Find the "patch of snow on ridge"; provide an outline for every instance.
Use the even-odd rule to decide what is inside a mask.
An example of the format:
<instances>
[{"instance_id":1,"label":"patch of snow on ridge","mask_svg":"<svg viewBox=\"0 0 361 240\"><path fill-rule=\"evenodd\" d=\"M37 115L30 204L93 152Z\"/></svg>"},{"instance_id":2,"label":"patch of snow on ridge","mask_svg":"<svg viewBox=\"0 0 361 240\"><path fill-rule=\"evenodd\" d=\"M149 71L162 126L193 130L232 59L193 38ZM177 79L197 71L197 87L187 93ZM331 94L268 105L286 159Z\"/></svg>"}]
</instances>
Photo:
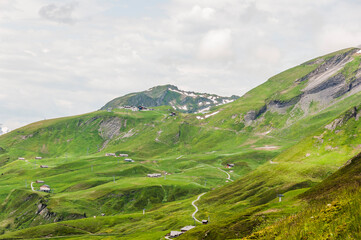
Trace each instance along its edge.
<instances>
[{"instance_id":1,"label":"patch of snow on ridge","mask_svg":"<svg viewBox=\"0 0 361 240\"><path fill-rule=\"evenodd\" d=\"M200 116L196 116L196 118L200 120L205 119L206 119L219 113L221 111L217 111L215 112L214 112L210 114L205 115L204 117Z\"/></svg>"},{"instance_id":2,"label":"patch of snow on ridge","mask_svg":"<svg viewBox=\"0 0 361 240\"><path fill-rule=\"evenodd\" d=\"M235 101L236 100L231 100L223 99L222 103L225 104L230 103Z\"/></svg>"},{"instance_id":3,"label":"patch of snow on ridge","mask_svg":"<svg viewBox=\"0 0 361 240\"><path fill-rule=\"evenodd\" d=\"M197 95L191 92L186 92L173 89L168 89L171 91L178 93L182 95L188 96L194 98L199 97Z\"/></svg>"},{"instance_id":4,"label":"patch of snow on ridge","mask_svg":"<svg viewBox=\"0 0 361 240\"><path fill-rule=\"evenodd\" d=\"M205 113L209 111L211 107L210 106L205 108L201 110L200 110L197 112L195 113Z\"/></svg>"},{"instance_id":5,"label":"patch of snow on ridge","mask_svg":"<svg viewBox=\"0 0 361 240\"><path fill-rule=\"evenodd\" d=\"M361 53L361 48L357 53L359 53L357 54Z\"/></svg>"},{"instance_id":6,"label":"patch of snow on ridge","mask_svg":"<svg viewBox=\"0 0 361 240\"><path fill-rule=\"evenodd\" d=\"M216 104L217 103L216 99L217 101L217 97L213 96L211 96L207 98L210 99L212 101L214 101L212 102Z\"/></svg>"},{"instance_id":7,"label":"patch of snow on ridge","mask_svg":"<svg viewBox=\"0 0 361 240\"><path fill-rule=\"evenodd\" d=\"M215 112L204 116L206 117L204 118L208 118L215 115L219 113L219 111L217 111Z\"/></svg>"},{"instance_id":8,"label":"patch of snow on ridge","mask_svg":"<svg viewBox=\"0 0 361 240\"><path fill-rule=\"evenodd\" d=\"M185 106L179 106L179 109L186 110L188 110L187 105L183 105Z\"/></svg>"}]
</instances>

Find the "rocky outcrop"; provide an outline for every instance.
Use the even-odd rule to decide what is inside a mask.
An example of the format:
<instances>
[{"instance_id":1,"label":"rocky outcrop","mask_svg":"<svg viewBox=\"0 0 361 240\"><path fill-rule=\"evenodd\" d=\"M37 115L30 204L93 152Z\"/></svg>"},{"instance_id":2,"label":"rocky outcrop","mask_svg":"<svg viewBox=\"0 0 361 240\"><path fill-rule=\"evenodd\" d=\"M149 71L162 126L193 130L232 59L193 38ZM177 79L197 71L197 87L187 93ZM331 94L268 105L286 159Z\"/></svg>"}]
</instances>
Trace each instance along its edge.
<instances>
[{"instance_id":1,"label":"rocky outcrop","mask_svg":"<svg viewBox=\"0 0 361 240\"><path fill-rule=\"evenodd\" d=\"M113 118L106 119L101 121L99 127L98 131L100 136L105 140L110 140L119 135L120 134L120 130L123 126L123 120L117 117L111 117Z\"/></svg>"},{"instance_id":2,"label":"rocky outcrop","mask_svg":"<svg viewBox=\"0 0 361 240\"><path fill-rule=\"evenodd\" d=\"M97 151L100 151L104 149L112 139L120 135L120 129L124 126L122 125L126 126L126 120L123 121L123 120L117 117L111 117L113 118L106 119L101 121L99 127L98 131L100 136L105 140L102 145L102 147Z\"/></svg>"},{"instance_id":3,"label":"rocky outcrop","mask_svg":"<svg viewBox=\"0 0 361 240\"><path fill-rule=\"evenodd\" d=\"M330 78L329 78L310 89L305 91L305 94L314 94L318 93L327 89L329 89L342 84L345 83L345 77L340 73Z\"/></svg>"},{"instance_id":4,"label":"rocky outcrop","mask_svg":"<svg viewBox=\"0 0 361 240\"><path fill-rule=\"evenodd\" d=\"M360 115L359 110L357 107L353 107L352 109L348 111L341 117L336 119L329 124L325 126L325 128L331 131L333 131L338 127L339 127L343 125L348 121L353 118L355 118L355 120L358 120Z\"/></svg>"},{"instance_id":5,"label":"rocky outcrop","mask_svg":"<svg viewBox=\"0 0 361 240\"><path fill-rule=\"evenodd\" d=\"M39 203L37 207L37 211L36 214L42 216L44 220L51 221L55 222L61 220L57 218L56 217L56 213L49 211L46 204L42 203Z\"/></svg>"},{"instance_id":6,"label":"rocky outcrop","mask_svg":"<svg viewBox=\"0 0 361 240\"><path fill-rule=\"evenodd\" d=\"M247 127L249 125L261 115L267 111L267 105L264 105L262 108L256 111L257 110L252 110L246 113L246 115L244 117L244 122Z\"/></svg>"},{"instance_id":7,"label":"rocky outcrop","mask_svg":"<svg viewBox=\"0 0 361 240\"><path fill-rule=\"evenodd\" d=\"M274 100L270 101L267 105L267 109L272 112L276 112L281 114L285 114L287 110L288 109L293 106L299 101L302 96L302 94L288 101L284 101Z\"/></svg>"},{"instance_id":8,"label":"rocky outcrop","mask_svg":"<svg viewBox=\"0 0 361 240\"><path fill-rule=\"evenodd\" d=\"M353 73L355 75L350 79L346 79L346 78L342 71L346 64L354 60L354 55L359 49L353 49L329 58L321 58L305 64L321 64L316 69L305 76L295 81L296 85L306 81L305 86L299 95L288 101L272 100L266 103L262 109L258 110L253 110L246 113L244 117L244 122L246 126L251 124L264 113L268 111L272 112L276 112L280 114L285 114L289 112L290 116L286 124L291 124L300 117L311 114L310 107L312 104L317 105L317 109L321 110L334 104L345 96L361 91L361 70L359 69Z\"/></svg>"},{"instance_id":9,"label":"rocky outcrop","mask_svg":"<svg viewBox=\"0 0 361 240\"><path fill-rule=\"evenodd\" d=\"M307 80L309 81L313 81L313 80L318 78L319 77L323 77L327 78L333 75L349 61L353 59L351 57L356 51L357 53L358 49L352 49L344 53L336 55L330 58L325 60L321 58L315 61L308 63L308 65L313 64L320 64L321 62L321 65L315 69L315 70L303 77L295 81L298 82L302 82Z\"/></svg>"}]
</instances>

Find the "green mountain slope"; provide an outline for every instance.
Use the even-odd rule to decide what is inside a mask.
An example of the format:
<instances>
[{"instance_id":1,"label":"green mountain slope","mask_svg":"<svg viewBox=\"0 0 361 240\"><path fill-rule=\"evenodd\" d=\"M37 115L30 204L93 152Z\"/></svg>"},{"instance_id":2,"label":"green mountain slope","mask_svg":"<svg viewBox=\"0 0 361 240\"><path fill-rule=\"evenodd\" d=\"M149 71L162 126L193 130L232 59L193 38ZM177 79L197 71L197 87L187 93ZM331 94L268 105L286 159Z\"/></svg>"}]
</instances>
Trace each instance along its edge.
<instances>
[{"instance_id":1,"label":"green mountain slope","mask_svg":"<svg viewBox=\"0 0 361 240\"><path fill-rule=\"evenodd\" d=\"M0 183L0 200L4 202L1 207L0 227L5 233L3 239L33 237L85 235L95 239L99 237L138 239L159 239L168 232L194 223L191 215L194 209L191 203L199 193L208 192L197 204L199 208L198 219L211 219L210 225L198 226L178 239L228 239L246 236L280 218L297 212L305 204L297 196L328 177L359 151L358 120L360 96L361 78L359 49L346 49L307 62L273 77L234 102L216 107L209 113L189 114L178 112L173 117L168 114L175 109L168 106L156 107L154 111L133 111L129 109L114 109L110 112L103 110L78 116L44 121L32 124L0 136ZM49 194L30 190L30 184L41 179L52 188L53 192ZM134 163L124 162L124 157L106 157L104 153L127 153ZM146 178L147 173L162 173L162 178ZM278 205L276 196L279 192L285 195L284 201ZM231 170L226 168L227 163L235 164ZM18 199L22 199L23 205L18 208ZM163 90L159 90L154 96L161 95ZM36 190L41 184L33 183ZM140 214L146 208L147 215ZM37 225L53 223L45 227ZM39 168L45 164L49 168ZM44 158L35 159L36 155Z\"/></svg>"},{"instance_id":2,"label":"green mountain slope","mask_svg":"<svg viewBox=\"0 0 361 240\"><path fill-rule=\"evenodd\" d=\"M339 239L360 239L361 235L360 222L361 217L360 212L361 203L360 179L359 175L361 168L361 158L359 154L347 161L347 165L343 167L335 173L327 178L319 184L299 196L308 202L308 206L302 211L290 217L285 218L278 222L261 228L245 239ZM293 231L289 231L291 225Z\"/></svg>"},{"instance_id":3,"label":"green mountain slope","mask_svg":"<svg viewBox=\"0 0 361 240\"><path fill-rule=\"evenodd\" d=\"M110 108L121 108L125 106L141 106L148 107L167 106L171 106L178 111L191 113L209 111L212 107L232 102L240 97L237 96L225 97L218 96L214 94L200 93L186 91L180 90L175 86L171 85L165 85L161 86L157 86L141 92L133 93L120 97L114 99L101 108L103 110Z\"/></svg>"},{"instance_id":4,"label":"green mountain slope","mask_svg":"<svg viewBox=\"0 0 361 240\"><path fill-rule=\"evenodd\" d=\"M301 211L305 207L304 199L315 202L315 206L324 207L325 201L329 203L336 198L338 193L348 196L358 187L358 167L346 167L330 177L331 174L353 160L347 161L361 151L359 143L361 138L359 115L361 107L357 106L350 109L335 119L282 153L267 164L265 164L226 187L215 190L204 196L200 203L200 212L213 216L214 224L200 228L193 232L185 235L178 239L199 239L207 233L212 236L203 239L229 239L249 235L252 231L261 229L279 219ZM266 239L273 239L270 231L264 234L256 233L249 238L256 239L262 235ZM289 238L279 232L280 239L301 239L299 234ZM278 203L277 193L285 196L282 202ZM247 224L247 229L240 229L236 226ZM301 224L299 231L304 231ZM312 206L308 207L315 213ZM309 239L323 239L315 237ZM288 228L285 223L283 228ZM359 159L358 155L353 159ZM344 171L349 172L344 175ZM300 194L301 198L296 195Z\"/></svg>"}]
</instances>

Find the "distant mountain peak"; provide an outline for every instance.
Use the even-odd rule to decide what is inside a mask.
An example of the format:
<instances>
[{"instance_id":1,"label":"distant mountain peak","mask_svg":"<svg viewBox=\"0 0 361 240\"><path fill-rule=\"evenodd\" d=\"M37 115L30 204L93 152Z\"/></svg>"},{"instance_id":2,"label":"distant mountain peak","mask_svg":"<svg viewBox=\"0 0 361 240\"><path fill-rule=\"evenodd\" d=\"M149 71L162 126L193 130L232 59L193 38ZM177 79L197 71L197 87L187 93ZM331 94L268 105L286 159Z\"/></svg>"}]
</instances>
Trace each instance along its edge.
<instances>
[{"instance_id":1,"label":"distant mountain peak","mask_svg":"<svg viewBox=\"0 0 361 240\"><path fill-rule=\"evenodd\" d=\"M178 87L174 85L168 84L164 85L160 85L149 88L147 91L153 91L157 89L173 89L178 90Z\"/></svg>"},{"instance_id":2,"label":"distant mountain peak","mask_svg":"<svg viewBox=\"0 0 361 240\"><path fill-rule=\"evenodd\" d=\"M191 91L187 91L181 90L176 86L169 84L152 87L145 91L133 93L120 97L114 99L101 108L103 110L109 108L119 108L126 105L135 106L153 107L162 106L170 106L174 109L179 111L191 113L208 111L212 107L232 102L240 97L234 95L230 97L225 97L219 96L215 94L203 93L199 93Z\"/></svg>"}]
</instances>

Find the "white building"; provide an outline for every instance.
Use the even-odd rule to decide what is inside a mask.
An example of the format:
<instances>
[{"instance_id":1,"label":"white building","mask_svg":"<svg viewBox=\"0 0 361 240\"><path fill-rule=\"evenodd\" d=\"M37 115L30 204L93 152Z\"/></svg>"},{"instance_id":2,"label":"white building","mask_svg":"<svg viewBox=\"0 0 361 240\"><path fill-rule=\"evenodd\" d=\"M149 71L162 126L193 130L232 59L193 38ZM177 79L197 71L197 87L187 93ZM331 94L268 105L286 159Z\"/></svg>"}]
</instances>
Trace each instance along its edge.
<instances>
[{"instance_id":1,"label":"white building","mask_svg":"<svg viewBox=\"0 0 361 240\"><path fill-rule=\"evenodd\" d=\"M186 226L182 228L181 227L181 232L183 232L183 233L188 231L194 228L195 228L195 226L189 225L190 226Z\"/></svg>"},{"instance_id":2,"label":"white building","mask_svg":"<svg viewBox=\"0 0 361 240\"><path fill-rule=\"evenodd\" d=\"M105 156L114 156L115 158L116 154L114 153L106 153Z\"/></svg>"},{"instance_id":3,"label":"white building","mask_svg":"<svg viewBox=\"0 0 361 240\"><path fill-rule=\"evenodd\" d=\"M179 236L183 234L183 232L177 231L171 231L170 234L169 238L170 236L170 238L174 238Z\"/></svg>"},{"instance_id":4,"label":"white building","mask_svg":"<svg viewBox=\"0 0 361 240\"><path fill-rule=\"evenodd\" d=\"M50 192L51 190L50 186L48 185L44 185L40 186L40 191L45 192Z\"/></svg>"},{"instance_id":5,"label":"white building","mask_svg":"<svg viewBox=\"0 0 361 240\"><path fill-rule=\"evenodd\" d=\"M151 174L147 174L147 177L155 178L160 177L163 175L159 173L153 173Z\"/></svg>"}]
</instances>

